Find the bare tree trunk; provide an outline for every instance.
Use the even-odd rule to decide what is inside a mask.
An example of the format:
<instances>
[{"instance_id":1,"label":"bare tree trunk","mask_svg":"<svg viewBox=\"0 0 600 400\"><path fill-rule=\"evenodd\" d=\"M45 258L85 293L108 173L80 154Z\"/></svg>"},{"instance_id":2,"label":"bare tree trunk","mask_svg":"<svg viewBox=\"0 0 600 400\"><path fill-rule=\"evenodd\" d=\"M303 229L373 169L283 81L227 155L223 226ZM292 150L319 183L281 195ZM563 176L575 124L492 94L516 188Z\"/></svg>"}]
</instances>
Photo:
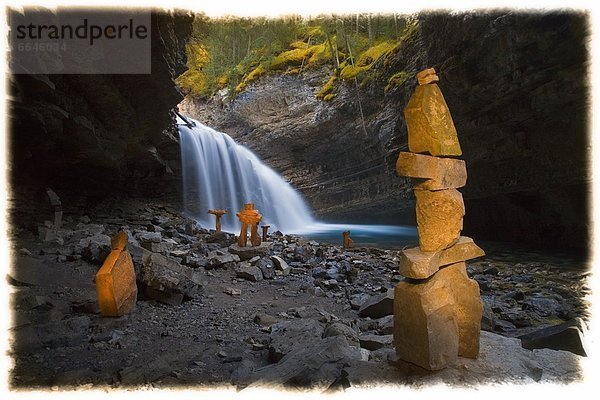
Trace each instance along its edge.
<instances>
[{"instance_id":1,"label":"bare tree trunk","mask_svg":"<svg viewBox=\"0 0 600 400\"><path fill-rule=\"evenodd\" d=\"M373 34L372 27L371 14L368 14L367 17L368 36L369 36L368 46L369 48L373 46Z\"/></svg>"},{"instance_id":2,"label":"bare tree trunk","mask_svg":"<svg viewBox=\"0 0 600 400\"><path fill-rule=\"evenodd\" d=\"M325 31L327 39L328 47L329 47L330 53L334 67L337 70L339 67L339 60L337 56L337 45L336 48L335 55L330 35L327 29Z\"/></svg>"}]
</instances>

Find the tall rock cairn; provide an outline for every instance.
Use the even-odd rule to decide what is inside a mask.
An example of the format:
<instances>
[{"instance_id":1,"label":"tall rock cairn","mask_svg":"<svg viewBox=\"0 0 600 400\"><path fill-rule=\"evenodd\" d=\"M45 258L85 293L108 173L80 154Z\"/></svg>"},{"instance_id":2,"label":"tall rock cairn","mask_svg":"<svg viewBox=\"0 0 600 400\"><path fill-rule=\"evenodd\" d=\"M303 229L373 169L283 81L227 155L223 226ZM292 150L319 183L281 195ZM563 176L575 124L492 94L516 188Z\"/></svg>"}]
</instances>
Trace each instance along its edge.
<instances>
[{"instance_id":1,"label":"tall rock cairn","mask_svg":"<svg viewBox=\"0 0 600 400\"><path fill-rule=\"evenodd\" d=\"M465 261L486 254L471 239L460 235L465 211L462 195L457 189L466 185L467 175L465 161L454 158L462 154L455 127L443 96L436 82L440 80L432 67L417 74L418 84L404 111L408 132L408 143L410 152L400 152L395 169L399 175L412 178L416 202L416 215L419 246L402 251L399 272L406 278L395 287L394 300L394 344L399 358L428 370L438 370L454 363L458 356L476 358L479 352L480 326L482 310L478 283L467 276Z\"/></svg>"}]
</instances>

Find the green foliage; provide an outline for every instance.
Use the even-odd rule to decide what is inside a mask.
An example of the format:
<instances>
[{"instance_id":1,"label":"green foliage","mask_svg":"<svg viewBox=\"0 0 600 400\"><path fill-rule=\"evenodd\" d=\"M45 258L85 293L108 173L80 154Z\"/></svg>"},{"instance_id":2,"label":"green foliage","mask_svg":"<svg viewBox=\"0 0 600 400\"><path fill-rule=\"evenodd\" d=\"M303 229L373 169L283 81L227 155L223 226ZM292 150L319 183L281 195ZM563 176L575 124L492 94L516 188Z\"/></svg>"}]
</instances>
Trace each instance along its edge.
<instances>
[{"instance_id":1,"label":"green foliage","mask_svg":"<svg viewBox=\"0 0 600 400\"><path fill-rule=\"evenodd\" d=\"M321 99L325 99L332 91L334 87L335 82L338 78L334 75L330 77L330 78L327 82L316 95L316 98Z\"/></svg>"},{"instance_id":2,"label":"green foliage","mask_svg":"<svg viewBox=\"0 0 600 400\"><path fill-rule=\"evenodd\" d=\"M404 71L400 71L392 75L388 80L388 82L385 88L385 92L386 92L395 87L401 86L402 85L409 80L415 77L415 74Z\"/></svg>"},{"instance_id":3,"label":"green foliage","mask_svg":"<svg viewBox=\"0 0 600 400\"><path fill-rule=\"evenodd\" d=\"M298 74L307 69L329 65L333 72L332 77L318 93L318 98L331 100L336 95L332 93L337 76L346 81L370 73L375 62L398 49L404 41L412 40L418 27L416 20L407 16L357 14L344 16L323 16L308 18L294 16L276 19L262 18L231 18L211 19L203 15L196 15L192 40L186 49L188 56L188 70L178 77L176 82L184 92L199 97L209 97L222 88L228 88L231 95L244 90L249 84L271 71L289 74Z\"/></svg>"}]
</instances>

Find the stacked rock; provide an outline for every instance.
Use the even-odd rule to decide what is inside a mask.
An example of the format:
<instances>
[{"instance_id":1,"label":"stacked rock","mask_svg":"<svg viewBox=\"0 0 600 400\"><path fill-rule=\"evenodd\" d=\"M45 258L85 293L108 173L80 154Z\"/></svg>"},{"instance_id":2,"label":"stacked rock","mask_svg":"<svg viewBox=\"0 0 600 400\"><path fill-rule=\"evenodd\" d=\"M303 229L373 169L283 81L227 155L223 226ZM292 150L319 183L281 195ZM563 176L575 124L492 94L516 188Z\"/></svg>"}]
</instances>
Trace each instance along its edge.
<instances>
[{"instance_id":1,"label":"stacked rock","mask_svg":"<svg viewBox=\"0 0 600 400\"><path fill-rule=\"evenodd\" d=\"M404 111L408 132L408 143L410 152L401 152L397 161L396 170L399 175L413 178L419 246L402 251L400 263L400 273L406 278L396 286L394 296L394 344L399 358L429 370L438 370L454 363L458 356L476 358L479 352L479 341L482 310L478 283L467 276L465 261L486 254L471 239L460 235L465 211L462 195L457 189L465 186L467 177L465 161L453 158L462 154L455 127L443 96L436 82L440 81L434 69L430 68L417 74L418 84Z\"/></svg>"}]
</instances>

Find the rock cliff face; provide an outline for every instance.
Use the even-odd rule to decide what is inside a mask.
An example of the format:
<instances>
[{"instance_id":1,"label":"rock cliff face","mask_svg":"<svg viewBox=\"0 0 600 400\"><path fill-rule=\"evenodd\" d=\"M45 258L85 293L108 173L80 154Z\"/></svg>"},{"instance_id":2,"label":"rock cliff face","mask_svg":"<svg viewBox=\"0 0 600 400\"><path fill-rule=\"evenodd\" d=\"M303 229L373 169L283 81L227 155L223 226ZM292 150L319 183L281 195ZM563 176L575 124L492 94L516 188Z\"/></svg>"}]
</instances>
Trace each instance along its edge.
<instances>
[{"instance_id":1,"label":"rock cliff face","mask_svg":"<svg viewBox=\"0 0 600 400\"><path fill-rule=\"evenodd\" d=\"M462 189L466 201L465 232L481 239L517 241L566 249L586 249L589 244L589 195L590 179L588 123L589 96L587 43L589 36L587 15L569 13L503 14L420 15L418 32L386 65L381 61L373 67L373 77L359 85L351 81L338 84L336 97L330 102L319 101L314 96L330 76L328 68L309 71L297 76L273 75L263 77L228 104L217 98L204 102L188 98L179 106L183 111L229 134L249 147L301 190L321 219L353 222L414 223L414 198L408 181L396 175L394 167L399 151L408 149L403 110L416 84L413 78L385 92L386 81L395 73L402 71L414 73L427 67L435 67L440 77L439 83L451 111L457 129L469 175L466 187Z\"/></svg>"},{"instance_id":2,"label":"rock cliff face","mask_svg":"<svg viewBox=\"0 0 600 400\"><path fill-rule=\"evenodd\" d=\"M40 193L47 187L53 188L60 197L80 198L87 196L142 195L163 196L179 200L177 179L180 175L179 148L172 110L182 98L173 81L186 68L185 44L192 31L192 16L184 13L153 12L151 18L152 74L146 75L10 75L9 172L12 198L16 207L34 199L45 200Z\"/></svg>"}]
</instances>

